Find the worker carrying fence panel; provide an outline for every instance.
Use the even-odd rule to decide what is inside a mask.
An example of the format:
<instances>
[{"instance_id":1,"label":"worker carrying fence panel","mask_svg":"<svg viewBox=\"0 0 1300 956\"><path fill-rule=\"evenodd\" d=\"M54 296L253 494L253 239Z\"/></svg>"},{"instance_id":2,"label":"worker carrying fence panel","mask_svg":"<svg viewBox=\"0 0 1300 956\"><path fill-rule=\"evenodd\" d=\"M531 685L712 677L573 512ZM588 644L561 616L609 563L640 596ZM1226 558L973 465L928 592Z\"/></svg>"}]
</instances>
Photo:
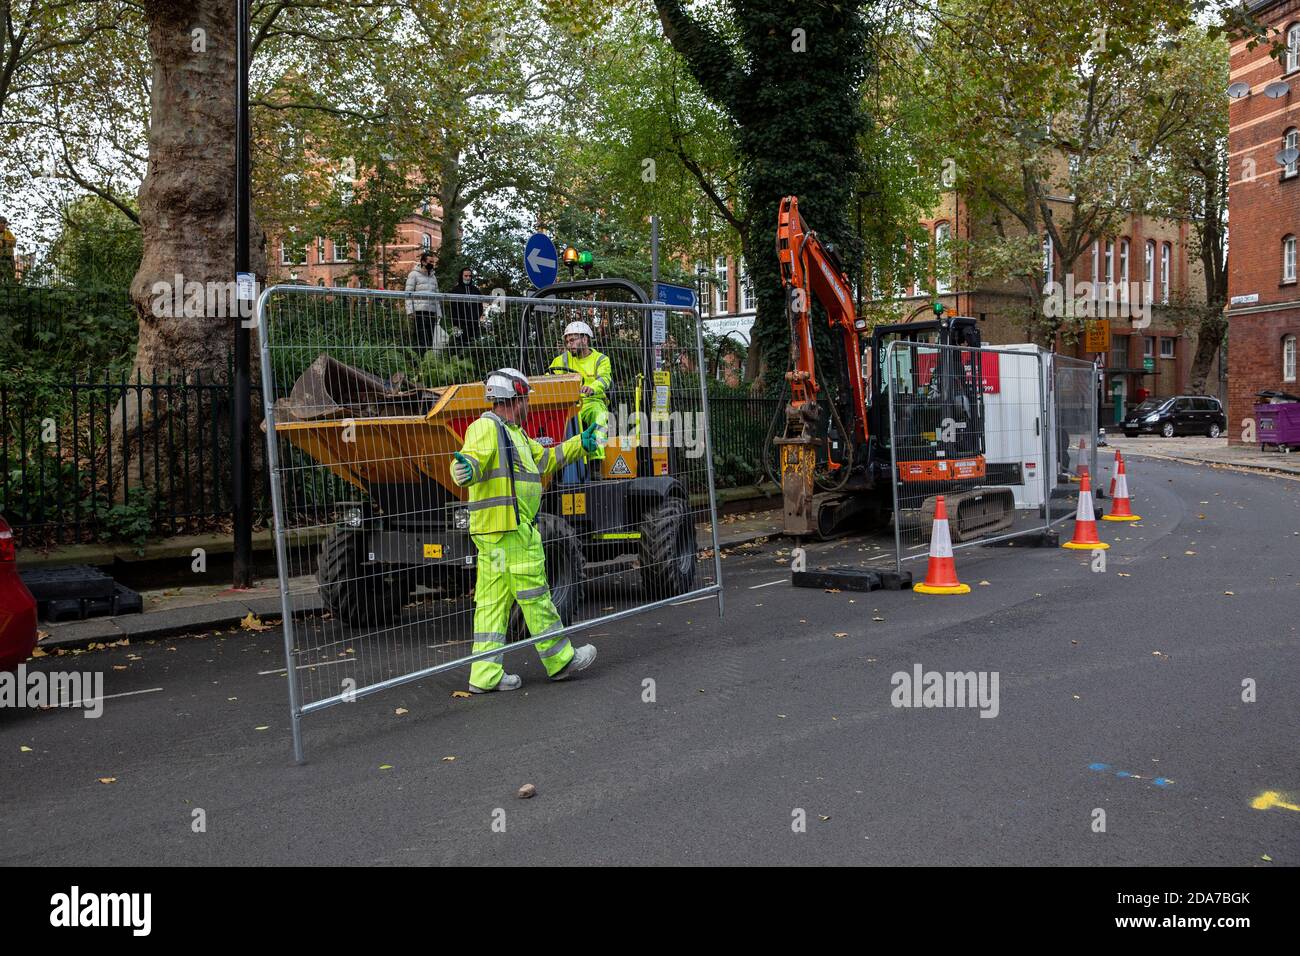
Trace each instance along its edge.
<instances>
[{"instance_id":1,"label":"worker carrying fence panel","mask_svg":"<svg viewBox=\"0 0 1300 956\"><path fill-rule=\"evenodd\" d=\"M563 624L551 596L546 572L543 545L536 521L541 502L543 478L563 468L566 463L593 456L607 438L602 425L594 422L562 444L545 447L524 432L532 389L523 373L508 367L489 374L485 394L494 407L468 426L462 449L454 454L452 476L457 485L469 487L469 529L478 553L472 653L504 648L512 605L517 601L532 638L563 629ZM551 680L562 680L591 665L597 650L590 644L574 650L566 636L538 641L535 647ZM468 689L475 693L516 689L523 683L518 675L504 673L501 654L472 663Z\"/></svg>"},{"instance_id":2,"label":"worker carrying fence panel","mask_svg":"<svg viewBox=\"0 0 1300 956\"><path fill-rule=\"evenodd\" d=\"M580 422L583 430L593 424L598 424L603 432L607 430L609 413L606 396L612 385L612 366L609 357L590 346L595 333L586 322L576 321L568 324L564 330L565 350L551 362L548 371L553 374L580 373L582 380L581 393L583 397L579 412ZM588 457L592 460L602 460L606 457L603 442L598 449Z\"/></svg>"}]
</instances>

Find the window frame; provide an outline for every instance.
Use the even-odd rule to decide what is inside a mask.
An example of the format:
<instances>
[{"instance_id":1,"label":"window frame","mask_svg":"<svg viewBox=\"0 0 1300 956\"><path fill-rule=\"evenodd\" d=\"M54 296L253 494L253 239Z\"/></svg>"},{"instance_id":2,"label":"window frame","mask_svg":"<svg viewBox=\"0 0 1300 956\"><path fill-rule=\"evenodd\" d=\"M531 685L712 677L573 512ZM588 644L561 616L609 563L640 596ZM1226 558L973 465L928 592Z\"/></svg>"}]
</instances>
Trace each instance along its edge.
<instances>
[{"instance_id":1,"label":"window frame","mask_svg":"<svg viewBox=\"0 0 1300 956\"><path fill-rule=\"evenodd\" d=\"M1293 234L1282 237L1282 284L1288 284L1296 282L1296 236Z\"/></svg>"},{"instance_id":2,"label":"window frame","mask_svg":"<svg viewBox=\"0 0 1300 956\"><path fill-rule=\"evenodd\" d=\"M1159 357L1162 359L1169 359L1171 360L1176 358L1176 338L1167 336L1160 336L1159 347ZM1168 350L1166 353L1166 345L1168 345Z\"/></svg>"},{"instance_id":3,"label":"window frame","mask_svg":"<svg viewBox=\"0 0 1300 956\"><path fill-rule=\"evenodd\" d=\"M1161 304L1168 304L1170 294L1172 258L1172 244L1167 241L1162 243L1160 251L1160 278Z\"/></svg>"},{"instance_id":4,"label":"window frame","mask_svg":"<svg viewBox=\"0 0 1300 956\"><path fill-rule=\"evenodd\" d=\"M1300 128L1290 127L1283 134L1283 149L1295 148L1300 150ZM1300 156L1297 159L1284 167L1282 179L1293 179L1300 173Z\"/></svg>"},{"instance_id":5,"label":"window frame","mask_svg":"<svg viewBox=\"0 0 1300 956\"><path fill-rule=\"evenodd\" d=\"M1284 383L1293 383L1297 381L1297 335L1292 332L1282 337L1282 379Z\"/></svg>"},{"instance_id":6,"label":"window frame","mask_svg":"<svg viewBox=\"0 0 1300 956\"><path fill-rule=\"evenodd\" d=\"M946 255L945 249L951 245L951 225L946 221L940 221L934 226L935 272L935 294L946 294L952 291L951 273L942 267L941 258ZM939 238L942 229L943 239Z\"/></svg>"},{"instance_id":7,"label":"window frame","mask_svg":"<svg viewBox=\"0 0 1300 956\"><path fill-rule=\"evenodd\" d=\"M1300 23L1293 23L1287 28L1284 58L1284 74L1289 74L1300 69Z\"/></svg>"}]
</instances>

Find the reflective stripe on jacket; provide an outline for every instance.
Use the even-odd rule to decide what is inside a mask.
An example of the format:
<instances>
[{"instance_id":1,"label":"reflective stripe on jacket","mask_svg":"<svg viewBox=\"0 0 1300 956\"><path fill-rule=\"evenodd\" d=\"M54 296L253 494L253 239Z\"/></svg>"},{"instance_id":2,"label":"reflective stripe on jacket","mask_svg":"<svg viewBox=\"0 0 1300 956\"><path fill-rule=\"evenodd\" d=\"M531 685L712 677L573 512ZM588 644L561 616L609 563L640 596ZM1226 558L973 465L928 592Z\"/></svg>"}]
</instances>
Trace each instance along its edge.
<instances>
[{"instance_id":1,"label":"reflective stripe on jacket","mask_svg":"<svg viewBox=\"0 0 1300 956\"><path fill-rule=\"evenodd\" d=\"M461 452L470 461L471 473L469 487L470 531L472 535L509 531L534 521L540 506L543 478L552 474L568 463L583 459L581 436L575 435L560 445L544 446L527 435L518 425L504 421L489 410L468 427Z\"/></svg>"}]
</instances>

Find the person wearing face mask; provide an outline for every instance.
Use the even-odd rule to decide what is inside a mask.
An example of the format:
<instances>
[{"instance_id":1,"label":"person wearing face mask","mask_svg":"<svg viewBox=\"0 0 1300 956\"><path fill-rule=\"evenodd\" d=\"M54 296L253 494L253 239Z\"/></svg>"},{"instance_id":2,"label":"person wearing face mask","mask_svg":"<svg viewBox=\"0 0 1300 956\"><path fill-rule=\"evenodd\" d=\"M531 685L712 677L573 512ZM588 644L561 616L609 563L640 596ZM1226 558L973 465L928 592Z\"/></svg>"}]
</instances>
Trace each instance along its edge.
<instances>
[{"instance_id":1,"label":"person wearing face mask","mask_svg":"<svg viewBox=\"0 0 1300 956\"><path fill-rule=\"evenodd\" d=\"M417 348L422 351L432 350L436 352L442 351L446 344L447 336L440 324L442 313L440 301L428 294L439 292L431 254L427 252L420 254L418 265L408 274L405 290L407 294L406 304L407 312L413 323L413 340Z\"/></svg>"},{"instance_id":2,"label":"person wearing face mask","mask_svg":"<svg viewBox=\"0 0 1300 956\"><path fill-rule=\"evenodd\" d=\"M454 328L459 334L458 345L477 345L484 323L485 303L477 302L451 300L450 305L451 320ZM449 291L454 295L482 296L484 292L473 282L473 270L467 267L461 270L458 283Z\"/></svg>"}]
</instances>

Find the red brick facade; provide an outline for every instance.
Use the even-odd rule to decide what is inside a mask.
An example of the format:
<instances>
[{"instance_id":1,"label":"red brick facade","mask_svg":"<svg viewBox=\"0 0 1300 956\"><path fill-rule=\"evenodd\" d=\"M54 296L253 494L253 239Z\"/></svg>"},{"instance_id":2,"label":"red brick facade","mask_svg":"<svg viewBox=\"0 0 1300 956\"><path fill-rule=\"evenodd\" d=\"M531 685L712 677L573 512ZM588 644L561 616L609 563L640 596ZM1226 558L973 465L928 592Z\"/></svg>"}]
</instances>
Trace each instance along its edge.
<instances>
[{"instance_id":1,"label":"red brick facade","mask_svg":"<svg viewBox=\"0 0 1300 956\"><path fill-rule=\"evenodd\" d=\"M1266 388L1300 394L1292 361L1290 381L1284 371L1284 353L1288 336L1300 336L1300 290L1295 277L1295 253L1286 254L1287 237L1300 244L1300 162L1289 170L1275 159L1286 144L1287 131L1300 128L1300 48L1294 56L1273 57L1266 43L1250 51L1243 40L1231 45L1231 82L1249 84L1249 94L1229 101L1229 211L1230 231L1229 286L1229 438L1233 443L1250 444L1257 392ZM1273 26L1284 44L1289 27L1300 25L1300 0L1264 0L1251 4L1256 16ZM1282 80L1290 88L1278 98L1265 95L1265 87ZM1288 258L1292 265L1289 276L1285 273Z\"/></svg>"}]
</instances>

